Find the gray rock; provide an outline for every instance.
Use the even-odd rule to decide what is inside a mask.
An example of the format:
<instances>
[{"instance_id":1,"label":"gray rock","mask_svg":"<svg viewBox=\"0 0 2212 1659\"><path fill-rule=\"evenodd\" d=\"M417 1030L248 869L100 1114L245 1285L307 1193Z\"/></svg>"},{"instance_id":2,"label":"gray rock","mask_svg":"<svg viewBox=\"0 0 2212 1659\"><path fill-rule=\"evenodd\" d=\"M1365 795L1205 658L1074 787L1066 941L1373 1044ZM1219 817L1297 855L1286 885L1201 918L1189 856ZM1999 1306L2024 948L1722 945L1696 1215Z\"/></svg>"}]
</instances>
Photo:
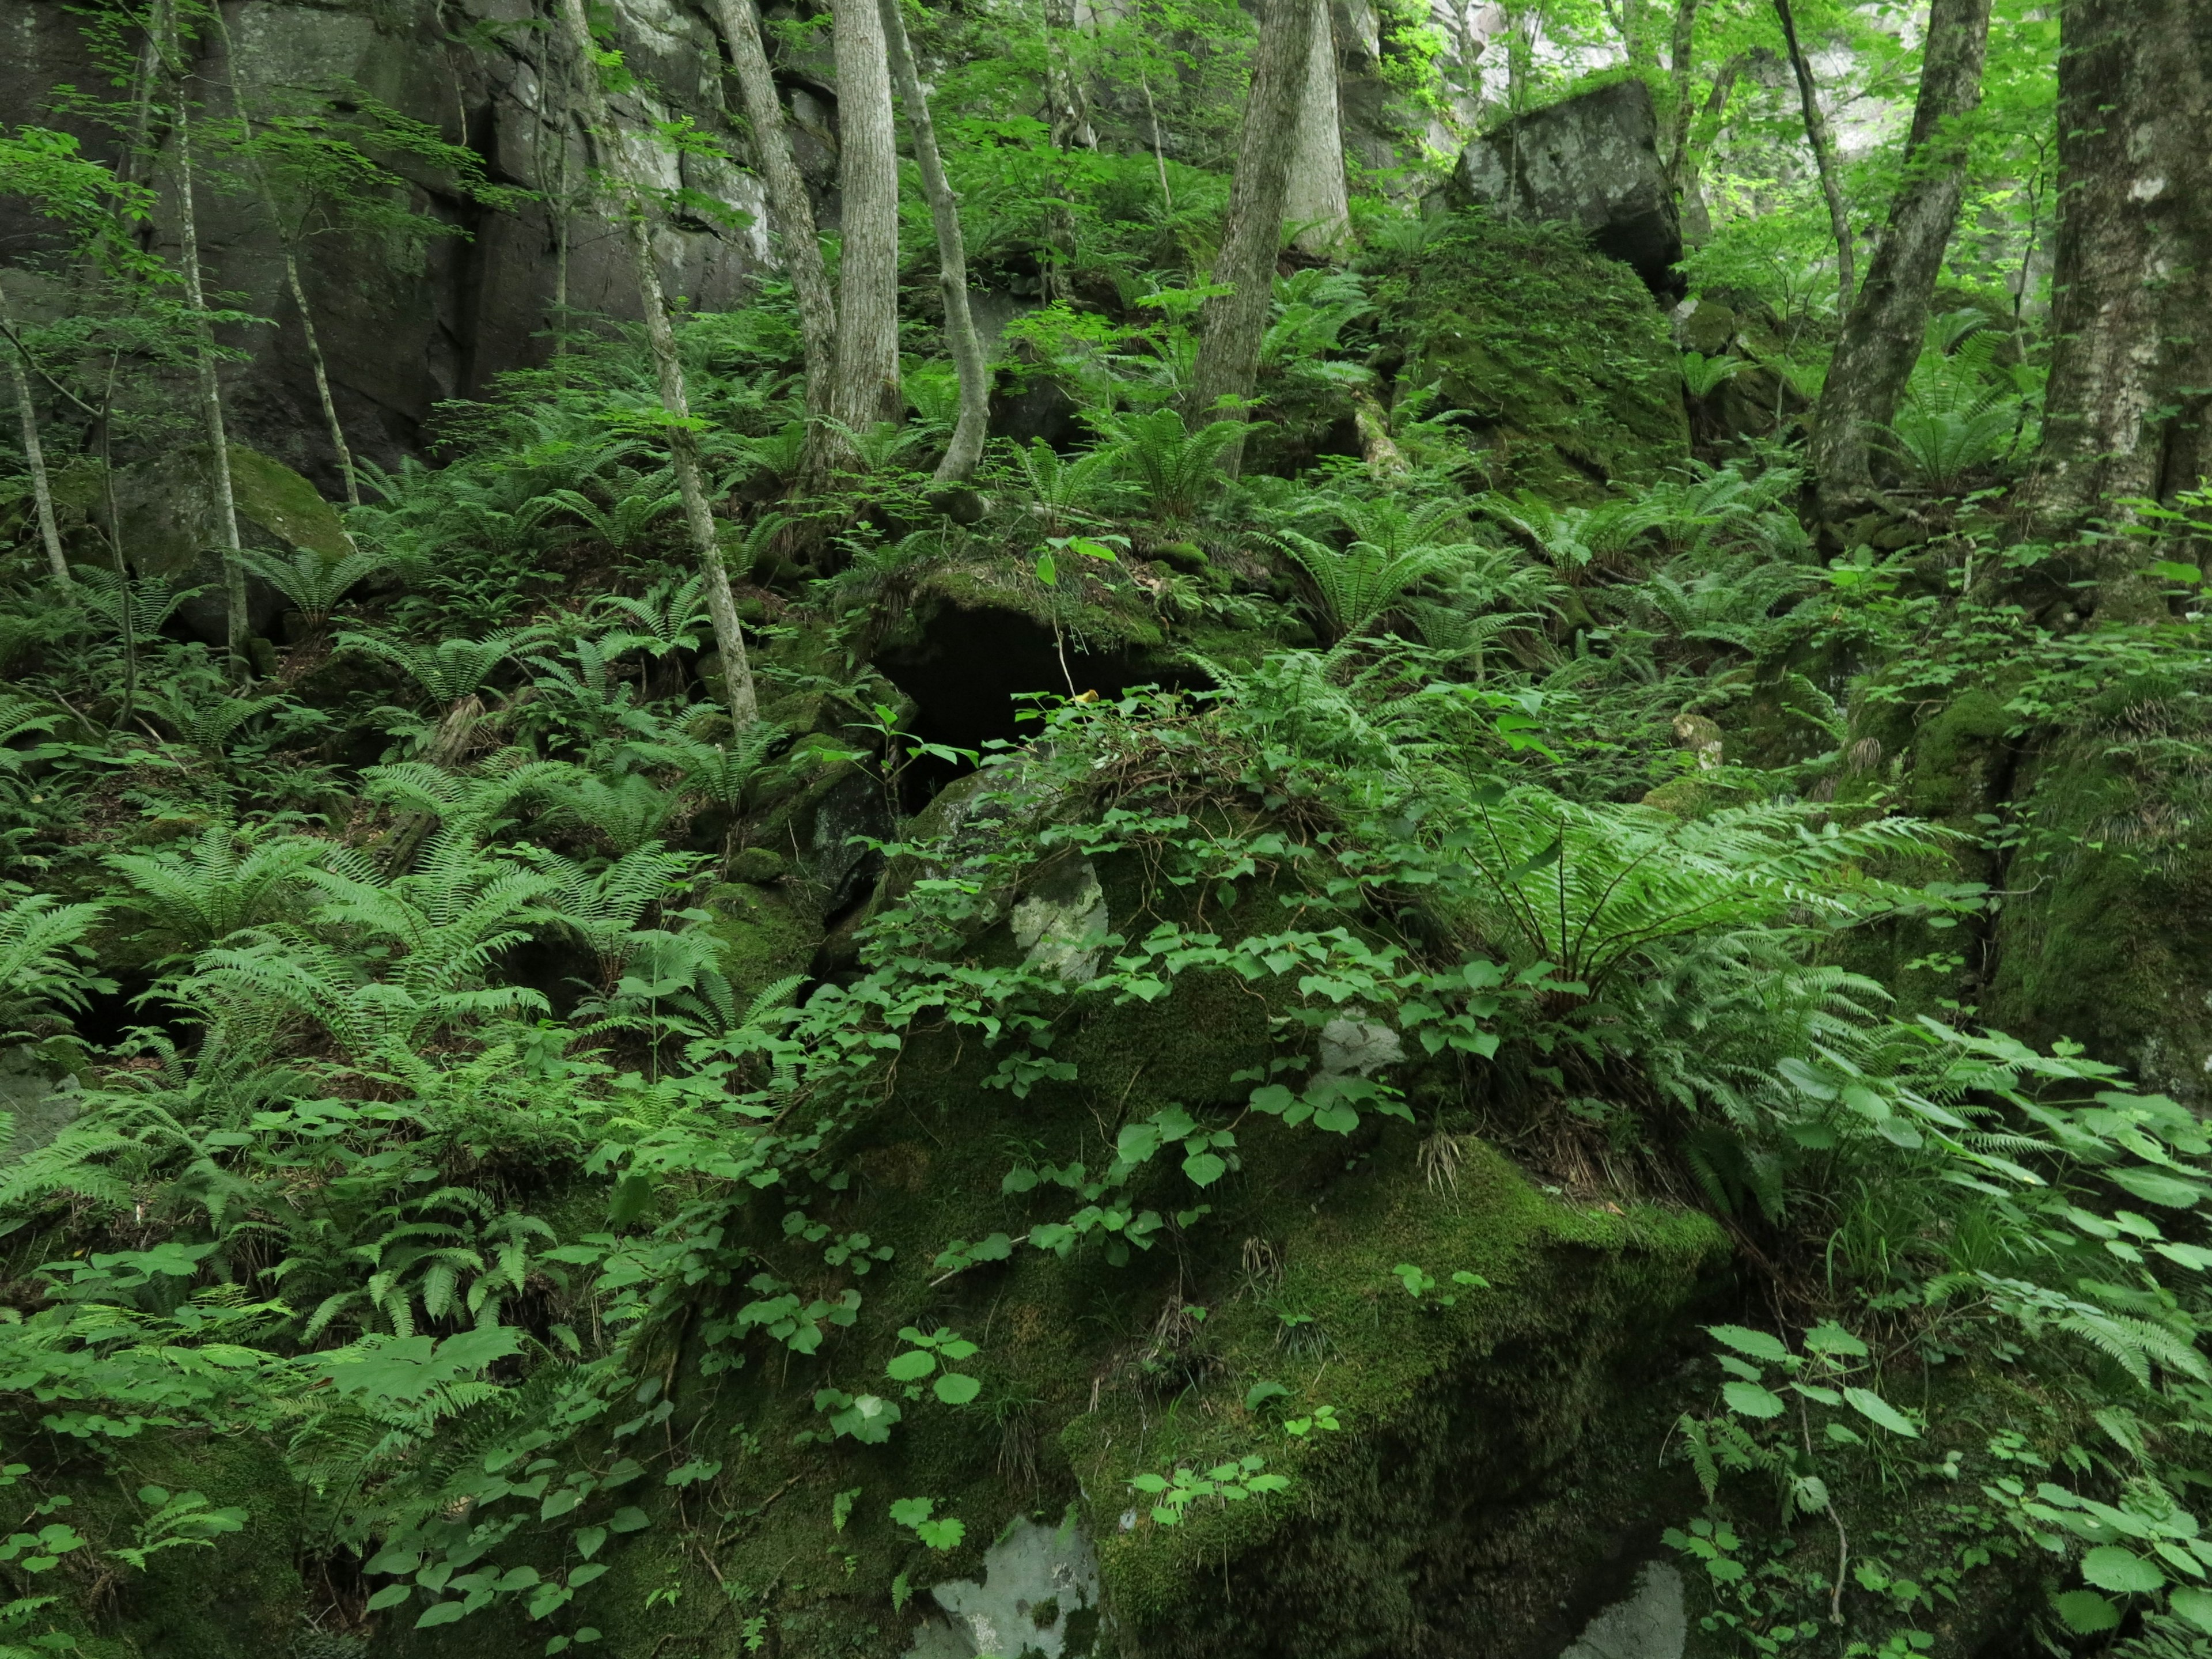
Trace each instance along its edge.
<instances>
[{"instance_id":1,"label":"gray rock","mask_svg":"<svg viewBox=\"0 0 2212 1659\"><path fill-rule=\"evenodd\" d=\"M349 439L360 456L389 465L422 447L437 403L480 395L500 374L544 362L556 289L559 223L546 203L564 186L575 199L568 224L569 307L634 319L640 307L623 236L579 192L588 163L582 134L564 100L554 45L526 0L247 0L225 9L246 95L266 106L276 95L368 96L477 151L491 178L541 196L499 210L456 198L446 181L408 162L413 210L462 233L380 247L353 231L307 239L302 274ZM647 135L647 122L686 117L744 149L724 97L719 43L704 16L674 0L614 0L616 33L643 90L616 98L613 110L671 186L681 184L736 209L739 223L708 223L680 210L653 228L665 286L704 310L733 307L769 257L758 181L711 157L670 155ZM223 342L252 353L223 369L234 438L312 477L328 495L340 493L276 234L252 191L211 179L196 194L209 289L272 324L222 329ZM58 87L106 84L85 46L79 16L57 0L9 0L0 7L0 111L46 112ZM0 199L0 243L15 257L56 249L52 229L21 203ZM194 72L216 118L227 117L228 71L212 32L200 41ZM155 247L173 258L178 245L171 155L156 157ZM111 155L113 135L71 116L41 117L76 133L89 155Z\"/></svg>"},{"instance_id":2,"label":"gray rock","mask_svg":"<svg viewBox=\"0 0 2212 1659\"><path fill-rule=\"evenodd\" d=\"M1630 1597L1601 1611L1560 1659L1682 1659L1687 1642L1687 1626L1681 1577L1674 1566L1660 1561L1646 1564Z\"/></svg>"},{"instance_id":3,"label":"gray rock","mask_svg":"<svg viewBox=\"0 0 2212 1659\"><path fill-rule=\"evenodd\" d=\"M1632 266L1654 293L1678 294L1682 283L1671 269L1683 252L1680 224L1658 153L1656 113L1648 87L1629 79L1518 117L1467 146L1446 196L1455 205L1483 204L1503 216L1568 222L1586 231L1601 251Z\"/></svg>"},{"instance_id":4,"label":"gray rock","mask_svg":"<svg viewBox=\"0 0 2212 1659\"><path fill-rule=\"evenodd\" d=\"M1041 872L1012 913L1011 924L1016 942L1027 951L1026 963L1055 972L1065 983L1085 983L1097 976L1102 940L1109 926L1108 905L1094 866L1085 859L1062 861Z\"/></svg>"},{"instance_id":5,"label":"gray rock","mask_svg":"<svg viewBox=\"0 0 2212 1659\"><path fill-rule=\"evenodd\" d=\"M1097 1608L1099 1597L1099 1571L1089 1540L1073 1521L1056 1528L1024 1518L1008 1530L985 1554L983 1578L937 1585L930 1595L947 1617L927 1620L917 1633L906 1659L976 1659L979 1655L1006 1659L1077 1659L1088 1650L1088 1620L1072 1631L1075 1615Z\"/></svg>"},{"instance_id":6,"label":"gray rock","mask_svg":"<svg viewBox=\"0 0 2212 1659\"><path fill-rule=\"evenodd\" d=\"M1395 1029L1379 1022L1342 1017L1328 1021L1322 1030L1319 1046L1320 1071L1324 1076L1368 1075L1385 1066L1399 1063L1405 1058L1402 1039Z\"/></svg>"},{"instance_id":7,"label":"gray rock","mask_svg":"<svg viewBox=\"0 0 2212 1659\"><path fill-rule=\"evenodd\" d=\"M58 1076L28 1044L0 1049L0 1110L9 1121L9 1133L0 1136L0 1165L15 1160L47 1145L77 1116L80 1088L75 1077Z\"/></svg>"}]
</instances>

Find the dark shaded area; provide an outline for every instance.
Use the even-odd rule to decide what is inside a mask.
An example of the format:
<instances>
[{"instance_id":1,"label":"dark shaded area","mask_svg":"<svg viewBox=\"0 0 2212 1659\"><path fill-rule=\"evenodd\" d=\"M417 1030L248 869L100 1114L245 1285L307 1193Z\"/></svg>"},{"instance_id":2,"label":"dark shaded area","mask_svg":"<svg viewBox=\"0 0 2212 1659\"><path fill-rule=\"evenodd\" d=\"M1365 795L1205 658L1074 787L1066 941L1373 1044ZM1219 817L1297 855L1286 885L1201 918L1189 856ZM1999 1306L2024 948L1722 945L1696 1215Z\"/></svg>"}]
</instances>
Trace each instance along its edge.
<instances>
[{"instance_id":1,"label":"dark shaded area","mask_svg":"<svg viewBox=\"0 0 2212 1659\"><path fill-rule=\"evenodd\" d=\"M1057 642L1051 627L1019 611L1000 607L966 608L945 603L915 629L878 651L874 665L918 706L910 730L924 742L976 752L993 741L1018 744L1036 736L1040 722L1021 715L1037 708L1034 695L1061 698L1093 690L1108 698L1146 684L1200 687L1211 683L1198 669L1142 651L1085 651L1072 639ZM940 789L973 766L927 757L913 762L902 778L902 809L915 811Z\"/></svg>"}]
</instances>

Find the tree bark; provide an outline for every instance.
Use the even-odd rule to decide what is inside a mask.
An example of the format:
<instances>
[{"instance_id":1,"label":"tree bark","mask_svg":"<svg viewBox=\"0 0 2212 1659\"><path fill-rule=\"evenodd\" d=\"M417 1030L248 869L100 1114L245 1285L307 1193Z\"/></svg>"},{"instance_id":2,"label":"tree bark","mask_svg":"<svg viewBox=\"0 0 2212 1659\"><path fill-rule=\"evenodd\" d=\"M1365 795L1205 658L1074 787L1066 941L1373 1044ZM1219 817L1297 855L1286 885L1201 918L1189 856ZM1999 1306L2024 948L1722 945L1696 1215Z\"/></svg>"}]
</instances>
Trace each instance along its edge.
<instances>
[{"instance_id":1,"label":"tree bark","mask_svg":"<svg viewBox=\"0 0 2212 1659\"><path fill-rule=\"evenodd\" d=\"M668 421L668 446L689 536L700 564L732 725L741 732L758 720L757 694L701 469L684 371L653 250L644 200L624 137L614 125L598 78L598 64L581 0L561 0L560 18L574 69L576 94L587 124L600 147L605 171L614 185L611 206L622 218L637 280L661 404Z\"/></svg>"},{"instance_id":2,"label":"tree bark","mask_svg":"<svg viewBox=\"0 0 2212 1659\"><path fill-rule=\"evenodd\" d=\"M927 99L921 88L897 0L878 0L890 70L907 118L926 200L930 208L940 260L939 279L945 314L945 333L958 378L960 413L948 448L933 477L939 484L963 483L972 474L982 454L988 422L988 382L986 360L971 313L964 246L957 198L945 174Z\"/></svg>"},{"instance_id":3,"label":"tree bark","mask_svg":"<svg viewBox=\"0 0 2212 1659\"><path fill-rule=\"evenodd\" d=\"M1968 142L1963 124L1978 106L1992 0L1932 0L1917 106L1903 155L1903 177L1863 288L1851 306L1820 401L1809 453L1824 512L1833 517L1863 501L1870 485L1870 434L1894 419L1898 400L1919 356L1935 286L1961 203Z\"/></svg>"},{"instance_id":4,"label":"tree bark","mask_svg":"<svg viewBox=\"0 0 2212 1659\"><path fill-rule=\"evenodd\" d=\"M288 288L299 314L312 374L349 507L362 505L354 462L337 407L299 267L296 238L288 229L263 167L252 151L252 124L239 81L234 46L219 5L210 8L210 15L222 46L226 74L234 110L247 149L250 169L256 190L279 241Z\"/></svg>"},{"instance_id":5,"label":"tree bark","mask_svg":"<svg viewBox=\"0 0 2212 1659\"><path fill-rule=\"evenodd\" d=\"M29 379L15 343L17 332L12 318L6 313L4 304L0 304L0 320L10 339L4 348L11 384L19 410L21 436L32 483L35 514L50 571L58 584L67 587L70 576L58 527Z\"/></svg>"},{"instance_id":6,"label":"tree bark","mask_svg":"<svg viewBox=\"0 0 2212 1659\"><path fill-rule=\"evenodd\" d=\"M1685 241L1689 246L1699 246L1711 236L1711 221L1701 191L1701 144L1694 133L1686 133L1674 171ZM1704 121L1711 125L1704 143L1708 145L1717 137L1737 80L1751 60L1749 53L1736 53L1723 63L1707 96L1702 114Z\"/></svg>"},{"instance_id":7,"label":"tree bark","mask_svg":"<svg viewBox=\"0 0 2212 1659\"><path fill-rule=\"evenodd\" d=\"M2093 516L2124 525L2130 497L2169 502L2212 470L2207 419L2212 392L2212 10L2197 0L2066 0L2060 11L2059 119L2060 200L2054 276L2053 353L2040 450L2021 501L2031 534L2061 538ZM2143 550L2111 543L2098 567L2100 613L2111 611Z\"/></svg>"},{"instance_id":8,"label":"tree bark","mask_svg":"<svg viewBox=\"0 0 2212 1659\"><path fill-rule=\"evenodd\" d=\"M1222 245L1211 275L1229 291L1206 301L1200 317L1200 336L1184 411L1193 422L1207 418L1229 399L1231 417L1240 419L1254 389L1272 300L1272 283L1279 246L1294 128L1301 107L1316 9L1310 0L1264 0L1260 16L1260 44L1246 110ZM1234 476L1241 457L1235 447L1224 454L1224 469Z\"/></svg>"},{"instance_id":9,"label":"tree bark","mask_svg":"<svg viewBox=\"0 0 2212 1659\"><path fill-rule=\"evenodd\" d=\"M1314 14L1285 204L1285 219L1297 227L1293 244L1308 255L1324 256L1341 246L1351 232L1335 49L1329 0L1311 0Z\"/></svg>"},{"instance_id":10,"label":"tree bark","mask_svg":"<svg viewBox=\"0 0 2212 1659\"><path fill-rule=\"evenodd\" d=\"M1838 258L1838 318L1848 316L1856 287L1855 251L1831 135L1819 101L1812 70L1797 36L1790 0L1773 0L1801 96L1805 127L1828 209Z\"/></svg>"},{"instance_id":11,"label":"tree bark","mask_svg":"<svg viewBox=\"0 0 2212 1659\"><path fill-rule=\"evenodd\" d=\"M877 0L834 0L835 59L837 74L842 237L837 307L837 341L830 410L832 417L855 434L902 416L897 346L898 181L886 46Z\"/></svg>"},{"instance_id":12,"label":"tree bark","mask_svg":"<svg viewBox=\"0 0 2212 1659\"><path fill-rule=\"evenodd\" d=\"M1668 185L1680 200L1693 107L1692 81L1694 55L1695 23L1701 0L1678 0L1672 32L1669 70L1673 100L1668 141L1662 161Z\"/></svg>"},{"instance_id":13,"label":"tree bark","mask_svg":"<svg viewBox=\"0 0 2212 1659\"><path fill-rule=\"evenodd\" d=\"M775 88L752 0L714 0L714 12L730 53L758 166L765 180L769 207L797 302L805 363L807 412L815 429L830 411L837 344L836 308L822 253L810 196L793 154L784 110Z\"/></svg>"},{"instance_id":14,"label":"tree bark","mask_svg":"<svg viewBox=\"0 0 2212 1659\"><path fill-rule=\"evenodd\" d=\"M163 54L175 91L173 128L176 146L181 263L187 309L192 313L199 342L196 368L201 414L210 450L210 477L213 490L226 608L226 648L236 670L246 662L247 609L246 581L212 330L207 319L198 246L185 70L172 15L165 11L159 27L163 30Z\"/></svg>"}]
</instances>

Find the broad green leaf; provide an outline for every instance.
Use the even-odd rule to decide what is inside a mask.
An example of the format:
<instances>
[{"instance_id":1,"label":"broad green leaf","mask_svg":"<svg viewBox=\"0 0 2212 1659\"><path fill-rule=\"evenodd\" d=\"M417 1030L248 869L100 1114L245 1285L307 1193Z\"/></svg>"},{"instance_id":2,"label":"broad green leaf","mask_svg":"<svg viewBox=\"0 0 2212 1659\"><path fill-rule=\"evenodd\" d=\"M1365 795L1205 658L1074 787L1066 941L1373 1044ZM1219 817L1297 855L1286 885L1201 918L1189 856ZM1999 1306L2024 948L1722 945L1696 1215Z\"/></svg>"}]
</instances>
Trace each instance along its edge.
<instances>
[{"instance_id":1,"label":"broad green leaf","mask_svg":"<svg viewBox=\"0 0 2212 1659\"><path fill-rule=\"evenodd\" d=\"M890 1377L897 1382L915 1382L929 1376L937 1367L936 1355L926 1350L909 1350L897 1355L886 1364L885 1370Z\"/></svg>"},{"instance_id":2,"label":"broad green leaf","mask_svg":"<svg viewBox=\"0 0 2212 1659\"><path fill-rule=\"evenodd\" d=\"M1785 1408L1784 1401L1777 1395L1756 1383L1737 1381L1724 1384L1723 1395L1731 1410L1741 1415L1763 1419L1781 1416Z\"/></svg>"},{"instance_id":3,"label":"broad green leaf","mask_svg":"<svg viewBox=\"0 0 2212 1659\"><path fill-rule=\"evenodd\" d=\"M571 1540L580 1556L588 1560L604 1544L607 1533L605 1527L592 1526L578 1529L571 1534Z\"/></svg>"},{"instance_id":4,"label":"broad green leaf","mask_svg":"<svg viewBox=\"0 0 2212 1659\"><path fill-rule=\"evenodd\" d=\"M1865 1357L1869 1352L1864 1342L1835 1322L1825 1321L1807 1332L1803 1338L1804 1346L1811 1352L1825 1354L1838 1354L1851 1357Z\"/></svg>"},{"instance_id":5,"label":"broad green leaf","mask_svg":"<svg viewBox=\"0 0 2212 1659\"><path fill-rule=\"evenodd\" d=\"M1844 1398L1856 1411L1877 1425L1905 1437L1917 1438L1920 1431L1909 1419L1876 1394L1860 1387L1844 1389Z\"/></svg>"},{"instance_id":6,"label":"broad green leaf","mask_svg":"<svg viewBox=\"0 0 2212 1659\"><path fill-rule=\"evenodd\" d=\"M413 1592L414 1586L405 1582L385 1586L374 1593L368 1600L366 1605L368 1611L380 1611L399 1604L406 1601Z\"/></svg>"},{"instance_id":7,"label":"broad green leaf","mask_svg":"<svg viewBox=\"0 0 2212 1659\"><path fill-rule=\"evenodd\" d=\"M2118 1609L2110 1600L2093 1591L2077 1590L2062 1593L2054 1598L2054 1606L2068 1628L2080 1634L2094 1634L2116 1628L2121 1620Z\"/></svg>"},{"instance_id":8,"label":"broad green leaf","mask_svg":"<svg viewBox=\"0 0 2212 1659\"><path fill-rule=\"evenodd\" d=\"M1183 1173L1194 1183L1201 1188L1209 1187L1225 1172L1228 1167L1224 1159L1212 1152L1203 1152L1187 1158L1182 1164Z\"/></svg>"},{"instance_id":9,"label":"broad green leaf","mask_svg":"<svg viewBox=\"0 0 2212 1659\"><path fill-rule=\"evenodd\" d=\"M1741 1352L1770 1363L1781 1363L1789 1358L1788 1350L1779 1340L1771 1334L1735 1325L1717 1325L1705 1327L1709 1334L1720 1342Z\"/></svg>"},{"instance_id":10,"label":"broad green leaf","mask_svg":"<svg viewBox=\"0 0 2212 1659\"><path fill-rule=\"evenodd\" d=\"M947 1372L939 1376L932 1386L936 1397L944 1403L953 1406L961 1406L972 1402L980 1394L981 1385L979 1380L970 1376L955 1372Z\"/></svg>"},{"instance_id":11,"label":"broad green leaf","mask_svg":"<svg viewBox=\"0 0 2212 1659\"><path fill-rule=\"evenodd\" d=\"M2165 1575L2156 1565L2118 1546L2103 1545L2088 1551L2081 1564L2082 1576L2092 1585L2118 1594L2140 1594L2155 1590L2166 1583Z\"/></svg>"},{"instance_id":12,"label":"broad green leaf","mask_svg":"<svg viewBox=\"0 0 2212 1659\"><path fill-rule=\"evenodd\" d=\"M435 1627L456 1622L464 1616L465 1609L463 1601L455 1600L441 1601L426 1609L417 1620L415 1628L419 1629Z\"/></svg>"},{"instance_id":13,"label":"broad green leaf","mask_svg":"<svg viewBox=\"0 0 2212 1659\"><path fill-rule=\"evenodd\" d=\"M2192 1587L2179 1587L2172 1592L2169 1601L2171 1611L2177 1616L2187 1620L2209 1634L2212 1634L2212 1592Z\"/></svg>"},{"instance_id":14,"label":"broad green leaf","mask_svg":"<svg viewBox=\"0 0 2212 1659\"><path fill-rule=\"evenodd\" d=\"M648 1517L641 1508L629 1506L617 1510L607 1523L608 1529L619 1534L641 1529L649 1524Z\"/></svg>"},{"instance_id":15,"label":"broad green leaf","mask_svg":"<svg viewBox=\"0 0 2212 1659\"><path fill-rule=\"evenodd\" d=\"M2163 1171L2143 1165L2106 1171L2113 1182L2144 1201L2168 1208L2183 1209L2191 1207L2205 1196L2204 1188Z\"/></svg>"}]
</instances>

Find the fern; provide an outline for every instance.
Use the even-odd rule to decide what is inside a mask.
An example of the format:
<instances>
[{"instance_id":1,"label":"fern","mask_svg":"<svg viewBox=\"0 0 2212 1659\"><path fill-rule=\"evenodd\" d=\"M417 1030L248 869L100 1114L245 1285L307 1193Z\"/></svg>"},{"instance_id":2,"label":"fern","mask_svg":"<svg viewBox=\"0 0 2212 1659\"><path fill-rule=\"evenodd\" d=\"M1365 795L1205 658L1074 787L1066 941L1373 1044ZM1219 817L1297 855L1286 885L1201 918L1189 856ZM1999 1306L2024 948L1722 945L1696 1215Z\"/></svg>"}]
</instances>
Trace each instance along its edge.
<instances>
[{"instance_id":1,"label":"fern","mask_svg":"<svg viewBox=\"0 0 2212 1659\"><path fill-rule=\"evenodd\" d=\"M351 588L389 566L389 556L376 551L356 550L334 561L309 548L297 548L292 559L283 562L268 554L248 552L245 556L248 568L284 596L301 616L311 635L319 635L326 626L332 611Z\"/></svg>"}]
</instances>

